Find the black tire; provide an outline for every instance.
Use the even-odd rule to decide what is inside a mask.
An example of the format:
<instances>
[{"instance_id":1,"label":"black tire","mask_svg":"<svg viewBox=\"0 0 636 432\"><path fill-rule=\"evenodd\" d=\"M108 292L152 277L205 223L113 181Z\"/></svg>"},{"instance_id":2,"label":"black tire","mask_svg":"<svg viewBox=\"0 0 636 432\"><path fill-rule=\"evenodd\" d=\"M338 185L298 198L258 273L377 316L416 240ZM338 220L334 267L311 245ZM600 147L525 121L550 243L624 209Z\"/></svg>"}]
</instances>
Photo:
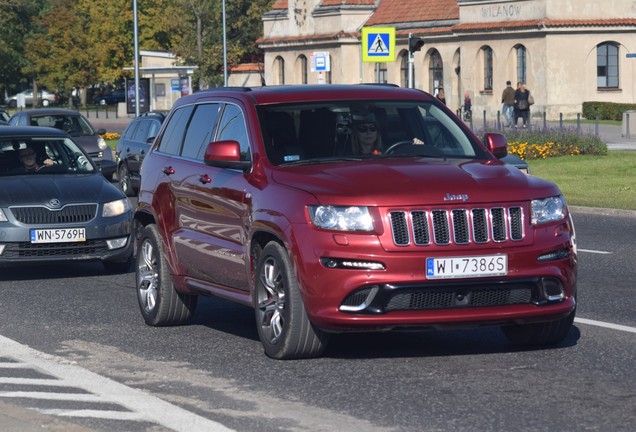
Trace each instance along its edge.
<instances>
[{"instance_id":1,"label":"black tire","mask_svg":"<svg viewBox=\"0 0 636 432\"><path fill-rule=\"evenodd\" d=\"M528 346L539 345L551 345L559 343L566 338L574 321L576 310L566 317L559 320L548 322L531 324L503 326L502 330L507 339L514 345L524 345Z\"/></svg>"},{"instance_id":2,"label":"black tire","mask_svg":"<svg viewBox=\"0 0 636 432\"><path fill-rule=\"evenodd\" d=\"M130 179L129 172L124 162L119 168L117 173L118 183L119 188L123 191L126 196L131 197L135 196L135 192L131 184Z\"/></svg>"},{"instance_id":3,"label":"black tire","mask_svg":"<svg viewBox=\"0 0 636 432\"><path fill-rule=\"evenodd\" d=\"M137 298L142 316L147 324L153 326L168 326L185 324L191 319L195 312L198 298L196 295L188 295L177 292L172 282L170 271L166 260L162 242L156 225L151 224L143 228L135 266Z\"/></svg>"},{"instance_id":4,"label":"black tire","mask_svg":"<svg viewBox=\"0 0 636 432\"><path fill-rule=\"evenodd\" d=\"M280 359L293 359L319 357L327 346L330 335L314 327L309 320L307 315L288 255L283 247L275 242L269 242L260 254L256 268L256 283L254 297L254 306L258 333L266 354L271 358Z\"/></svg>"}]
</instances>

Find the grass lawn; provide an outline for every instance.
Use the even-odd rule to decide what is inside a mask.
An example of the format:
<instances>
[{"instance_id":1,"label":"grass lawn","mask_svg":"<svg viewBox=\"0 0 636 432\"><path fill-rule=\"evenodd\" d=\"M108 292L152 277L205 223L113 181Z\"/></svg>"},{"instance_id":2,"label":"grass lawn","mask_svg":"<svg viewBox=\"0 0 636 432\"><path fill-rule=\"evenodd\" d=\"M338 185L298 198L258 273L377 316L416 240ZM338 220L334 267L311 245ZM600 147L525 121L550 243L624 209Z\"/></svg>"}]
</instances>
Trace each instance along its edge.
<instances>
[{"instance_id":1,"label":"grass lawn","mask_svg":"<svg viewBox=\"0 0 636 432\"><path fill-rule=\"evenodd\" d=\"M566 156L543 159L534 159L528 161L533 175L549 180L557 184L565 197L569 205L619 209L636 210L636 151L610 151L604 156Z\"/></svg>"}]
</instances>

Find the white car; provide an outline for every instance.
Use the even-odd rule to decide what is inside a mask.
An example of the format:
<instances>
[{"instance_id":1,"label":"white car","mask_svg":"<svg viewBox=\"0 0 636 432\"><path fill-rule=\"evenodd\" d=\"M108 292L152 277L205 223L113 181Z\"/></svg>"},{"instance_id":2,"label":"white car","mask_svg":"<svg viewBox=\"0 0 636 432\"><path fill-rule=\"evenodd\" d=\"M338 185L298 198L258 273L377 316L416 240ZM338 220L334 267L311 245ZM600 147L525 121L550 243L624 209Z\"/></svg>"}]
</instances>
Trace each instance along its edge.
<instances>
[{"instance_id":1,"label":"white car","mask_svg":"<svg viewBox=\"0 0 636 432\"><path fill-rule=\"evenodd\" d=\"M30 90L25 90L15 95L9 97L4 100L5 104L10 108L16 108L18 105L18 100L22 95L24 98L24 102L25 106L33 106L33 90L29 89ZM46 107L57 102L57 96L54 94L46 90L39 90L38 93L38 101L39 105Z\"/></svg>"}]
</instances>

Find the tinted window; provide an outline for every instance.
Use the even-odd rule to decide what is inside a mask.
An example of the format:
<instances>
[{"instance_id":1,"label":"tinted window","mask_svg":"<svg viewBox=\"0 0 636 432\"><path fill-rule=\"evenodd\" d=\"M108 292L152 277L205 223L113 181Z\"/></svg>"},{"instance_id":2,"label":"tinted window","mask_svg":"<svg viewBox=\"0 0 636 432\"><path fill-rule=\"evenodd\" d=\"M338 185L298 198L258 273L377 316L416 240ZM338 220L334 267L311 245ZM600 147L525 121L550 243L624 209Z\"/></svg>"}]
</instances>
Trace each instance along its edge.
<instances>
[{"instance_id":1,"label":"tinted window","mask_svg":"<svg viewBox=\"0 0 636 432\"><path fill-rule=\"evenodd\" d=\"M241 154L241 160L250 160L250 153L244 117L242 112L238 106L232 105L226 105L220 125L217 137L217 141L230 140L234 140L240 142Z\"/></svg>"},{"instance_id":2,"label":"tinted window","mask_svg":"<svg viewBox=\"0 0 636 432\"><path fill-rule=\"evenodd\" d=\"M138 122L134 121L125 129L125 130L122 136L123 139L127 139L128 140L132 139L133 136L135 131L138 126Z\"/></svg>"},{"instance_id":3,"label":"tinted window","mask_svg":"<svg viewBox=\"0 0 636 432\"><path fill-rule=\"evenodd\" d=\"M175 110L173 114L168 121L169 122L163 134L161 141L158 146L158 150L164 152L172 154L178 154L183 140L185 129L193 109L193 106L187 106Z\"/></svg>"},{"instance_id":4,"label":"tinted window","mask_svg":"<svg viewBox=\"0 0 636 432\"><path fill-rule=\"evenodd\" d=\"M150 122L147 120L141 120L140 122L139 120L139 125L137 128L133 137L133 140L139 142L146 142L150 126Z\"/></svg>"},{"instance_id":5,"label":"tinted window","mask_svg":"<svg viewBox=\"0 0 636 432\"><path fill-rule=\"evenodd\" d=\"M188 128L182 152L182 156L203 160L203 156L207 144L213 141L213 137L219 117L222 105L218 104L203 104L197 106Z\"/></svg>"}]
</instances>

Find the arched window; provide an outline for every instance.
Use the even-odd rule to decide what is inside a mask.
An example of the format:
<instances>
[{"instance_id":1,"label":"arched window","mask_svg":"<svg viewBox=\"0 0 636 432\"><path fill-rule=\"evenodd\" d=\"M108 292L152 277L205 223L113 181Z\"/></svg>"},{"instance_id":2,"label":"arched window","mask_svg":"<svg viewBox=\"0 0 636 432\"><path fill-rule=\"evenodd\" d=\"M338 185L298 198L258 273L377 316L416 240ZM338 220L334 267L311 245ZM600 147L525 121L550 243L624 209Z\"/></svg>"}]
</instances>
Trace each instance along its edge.
<instances>
[{"instance_id":1,"label":"arched window","mask_svg":"<svg viewBox=\"0 0 636 432\"><path fill-rule=\"evenodd\" d=\"M308 64L307 57L304 55L299 55L298 60L299 74L301 78L301 84L307 84L308 82Z\"/></svg>"},{"instance_id":2,"label":"arched window","mask_svg":"<svg viewBox=\"0 0 636 432\"><path fill-rule=\"evenodd\" d=\"M527 69L526 48L523 45L519 45L515 47L516 53L517 77L517 82L527 83L527 77L526 73Z\"/></svg>"},{"instance_id":3,"label":"arched window","mask_svg":"<svg viewBox=\"0 0 636 432\"><path fill-rule=\"evenodd\" d=\"M436 89L443 87L443 65L441 56L439 52L435 49L430 52L429 73L429 93L434 94Z\"/></svg>"},{"instance_id":4,"label":"arched window","mask_svg":"<svg viewBox=\"0 0 636 432\"><path fill-rule=\"evenodd\" d=\"M482 47L483 59L483 68L484 86L483 90L488 91L492 91L493 87L493 50L488 46Z\"/></svg>"},{"instance_id":5,"label":"arched window","mask_svg":"<svg viewBox=\"0 0 636 432\"><path fill-rule=\"evenodd\" d=\"M401 62L400 70L401 84L402 87L409 87L408 74L409 63L408 62L408 57L409 55L407 51L403 51L400 56ZM413 81L415 82L415 78Z\"/></svg>"},{"instance_id":6,"label":"arched window","mask_svg":"<svg viewBox=\"0 0 636 432\"><path fill-rule=\"evenodd\" d=\"M283 58L279 56L280 57L276 57L275 62L275 67L278 73L278 84L280 85L284 85L285 83L285 63Z\"/></svg>"},{"instance_id":7,"label":"arched window","mask_svg":"<svg viewBox=\"0 0 636 432\"><path fill-rule=\"evenodd\" d=\"M619 48L615 43L608 42L602 43L597 46L597 88L619 88L619 69L618 62Z\"/></svg>"}]
</instances>

